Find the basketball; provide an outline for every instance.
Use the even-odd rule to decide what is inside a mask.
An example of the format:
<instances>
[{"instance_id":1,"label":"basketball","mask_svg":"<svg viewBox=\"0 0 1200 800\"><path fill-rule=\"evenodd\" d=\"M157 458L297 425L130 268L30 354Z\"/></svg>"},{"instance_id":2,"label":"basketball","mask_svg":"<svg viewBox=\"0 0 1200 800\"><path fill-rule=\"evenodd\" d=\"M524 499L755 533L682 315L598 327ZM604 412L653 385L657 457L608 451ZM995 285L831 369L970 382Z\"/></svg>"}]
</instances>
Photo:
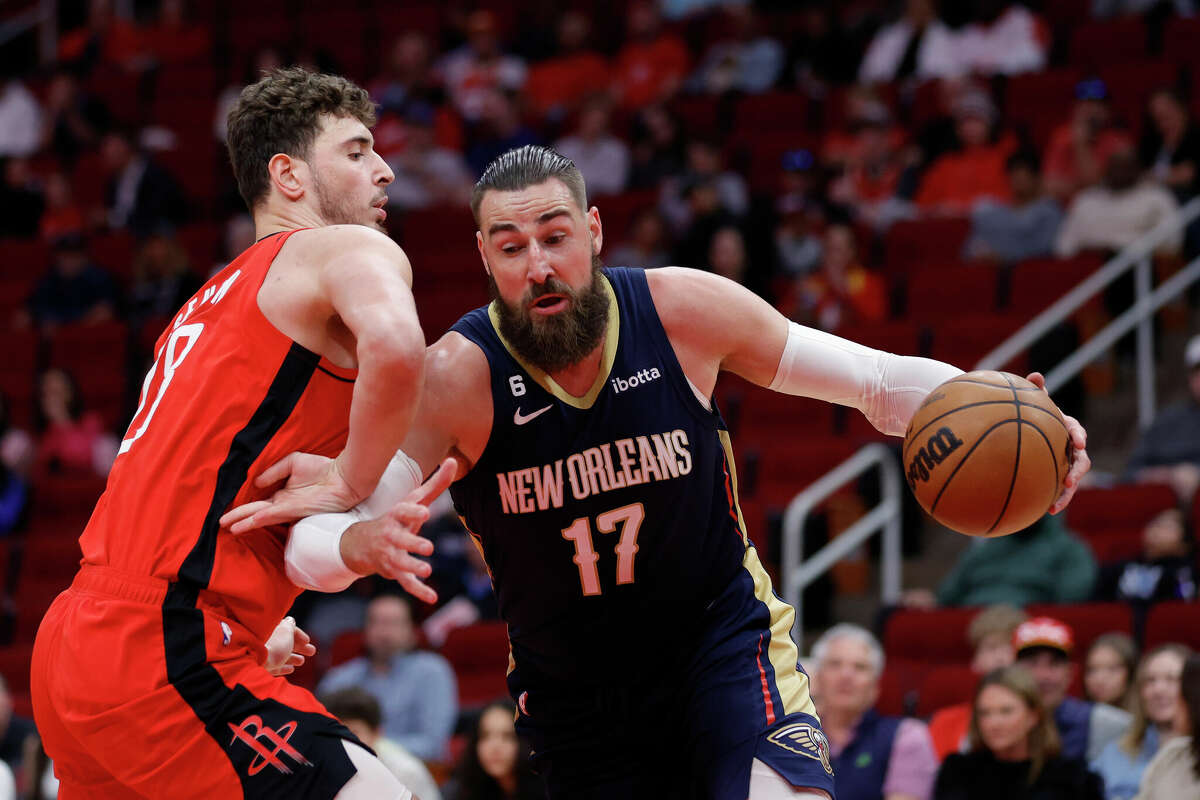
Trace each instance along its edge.
<instances>
[{"instance_id":1,"label":"basketball","mask_svg":"<svg viewBox=\"0 0 1200 800\"><path fill-rule=\"evenodd\" d=\"M1046 393L1024 378L1004 372L976 371L953 378L933 390L918 409L906 432L902 454L906 480L921 506L941 524L967 535L988 537L1005 535L1028 527L1046 513L1058 495L1070 465L1070 440L1062 414Z\"/></svg>"}]
</instances>

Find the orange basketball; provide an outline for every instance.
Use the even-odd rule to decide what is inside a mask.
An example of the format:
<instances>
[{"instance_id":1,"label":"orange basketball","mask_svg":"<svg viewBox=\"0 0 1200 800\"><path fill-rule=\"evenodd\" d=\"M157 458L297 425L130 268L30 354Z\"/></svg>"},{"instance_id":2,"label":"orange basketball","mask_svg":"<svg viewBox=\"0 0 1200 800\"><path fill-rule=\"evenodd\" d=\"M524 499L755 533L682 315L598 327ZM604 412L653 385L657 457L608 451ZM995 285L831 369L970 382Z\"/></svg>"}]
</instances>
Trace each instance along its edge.
<instances>
[{"instance_id":1,"label":"orange basketball","mask_svg":"<svg viewBox=\"0 0 1200 800\"><path fill-rule=\"evenodd\" d=\"M972 536L1001 536L1026 528L1046 513L1057 497L1070 465L1070 439L1061 413L1045 392L1022 377L1003 372L976 371L953 378L933 390L913 416L904 439L902 458L908 484L922 507L944 526Z\"/></svg>"}]
</instances>

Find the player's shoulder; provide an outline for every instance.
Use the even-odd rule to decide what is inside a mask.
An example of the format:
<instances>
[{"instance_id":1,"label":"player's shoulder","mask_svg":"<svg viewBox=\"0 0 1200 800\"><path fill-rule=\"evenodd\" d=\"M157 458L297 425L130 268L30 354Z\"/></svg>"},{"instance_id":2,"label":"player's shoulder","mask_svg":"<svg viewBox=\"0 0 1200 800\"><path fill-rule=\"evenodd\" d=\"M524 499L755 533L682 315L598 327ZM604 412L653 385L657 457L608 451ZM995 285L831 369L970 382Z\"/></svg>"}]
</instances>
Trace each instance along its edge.
<instances>
[{"instance_id":1,"label":"player's shoulder","mask_svg":"<svg viewBox=\"0 0 1200 800\"><path fill-rule=\"evenodd\" d=\"M486 356L480 346L457 331L449 331L426 349L425 378L427 386L434 386L447 392L466 393L485 391L490 384L490 367Z\"/></svg>"},{"instance_id":2,"label":"player's shoulder","mask_svg":"<svg viewBox=\"0 0 1200 800\"><path fill-rule=\"evenodd\" d=\"M696 312L719 312L741 287L728 279L715 274L692 268L669 266L644 271L652 298L660 316L666 320L682 315L694 321Z\"/></svg>"},{"instance_id":3,"label":"player's shoulder","mask_svg":"<svg viewBox=\"0 0 1200 800\"><path fill-rule=\"evenodd\" d=\"M339 224L298 230L291 237L308 252L318 252L322 254L343 253L365 249L398 254L403 253L399 245L383 232L363 225L349 224Z\"/></svg>"}]
</instances>

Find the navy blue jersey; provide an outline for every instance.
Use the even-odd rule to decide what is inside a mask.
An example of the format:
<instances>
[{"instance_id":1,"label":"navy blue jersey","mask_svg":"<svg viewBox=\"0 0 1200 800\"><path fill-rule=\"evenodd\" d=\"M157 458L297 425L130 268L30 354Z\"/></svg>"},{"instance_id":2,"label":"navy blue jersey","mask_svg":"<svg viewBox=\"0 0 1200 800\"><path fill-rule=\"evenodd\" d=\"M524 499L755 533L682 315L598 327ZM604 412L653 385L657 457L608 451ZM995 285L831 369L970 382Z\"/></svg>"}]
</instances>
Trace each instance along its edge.
<instances>
[{"instance_id":1,"label":"navy blue jersey","mask_svg":"<svg viewBox=\"0 0 1200 800\"><path fill-rule=\"evenodd\" d=\"M514 662L524 681L611 683L661 678L698 643L707 610L736 577L750 569L767 605L782 608L746 539L736 500L736 476L727 431L718 411L705 408L689 385L658 317L643 270L609 267L603 279L610 296L610 316L600 373L586 396L572 397L538 368L523 361L504 341L490 307L475 309L451 328L478 345L489 359L494 414L490 439L472 471L450 487L457 510L481 545L497 591L500 617L508 623Z\"/></svg>"}]
</instances>

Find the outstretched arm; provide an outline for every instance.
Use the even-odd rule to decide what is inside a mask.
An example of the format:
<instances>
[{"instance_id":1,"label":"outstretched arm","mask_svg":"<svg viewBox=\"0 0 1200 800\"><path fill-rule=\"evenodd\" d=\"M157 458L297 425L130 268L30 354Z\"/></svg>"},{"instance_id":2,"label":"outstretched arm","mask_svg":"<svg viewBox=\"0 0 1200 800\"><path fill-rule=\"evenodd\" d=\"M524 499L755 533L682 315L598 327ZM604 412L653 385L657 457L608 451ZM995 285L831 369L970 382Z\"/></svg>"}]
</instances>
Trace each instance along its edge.
<instances>
[{"instance_id":1,"label":"outstretched arm","mask_svg":"<svg viewBox=\"0 0 1200 800\"><path fill-rule=\"evenodd\" d=\"M862 346L852 341L790 322L766 302L738 284L714 274L683 268L664 268L646 273L656 306L686 375L708 394L721 370L733 372L752 382L785 393L819 399L859 409L883 433L902 436L915 411L933 388L963 372L959 368L930 359L894 354ZM1073 465L1052 513L1065 507L1090 463L1086 453L1086 433L1075 419L1065 417L1076 450ZM1035 373L1028 378L1042 387L1042 375Z\"/></svg>"}]
</instances>

